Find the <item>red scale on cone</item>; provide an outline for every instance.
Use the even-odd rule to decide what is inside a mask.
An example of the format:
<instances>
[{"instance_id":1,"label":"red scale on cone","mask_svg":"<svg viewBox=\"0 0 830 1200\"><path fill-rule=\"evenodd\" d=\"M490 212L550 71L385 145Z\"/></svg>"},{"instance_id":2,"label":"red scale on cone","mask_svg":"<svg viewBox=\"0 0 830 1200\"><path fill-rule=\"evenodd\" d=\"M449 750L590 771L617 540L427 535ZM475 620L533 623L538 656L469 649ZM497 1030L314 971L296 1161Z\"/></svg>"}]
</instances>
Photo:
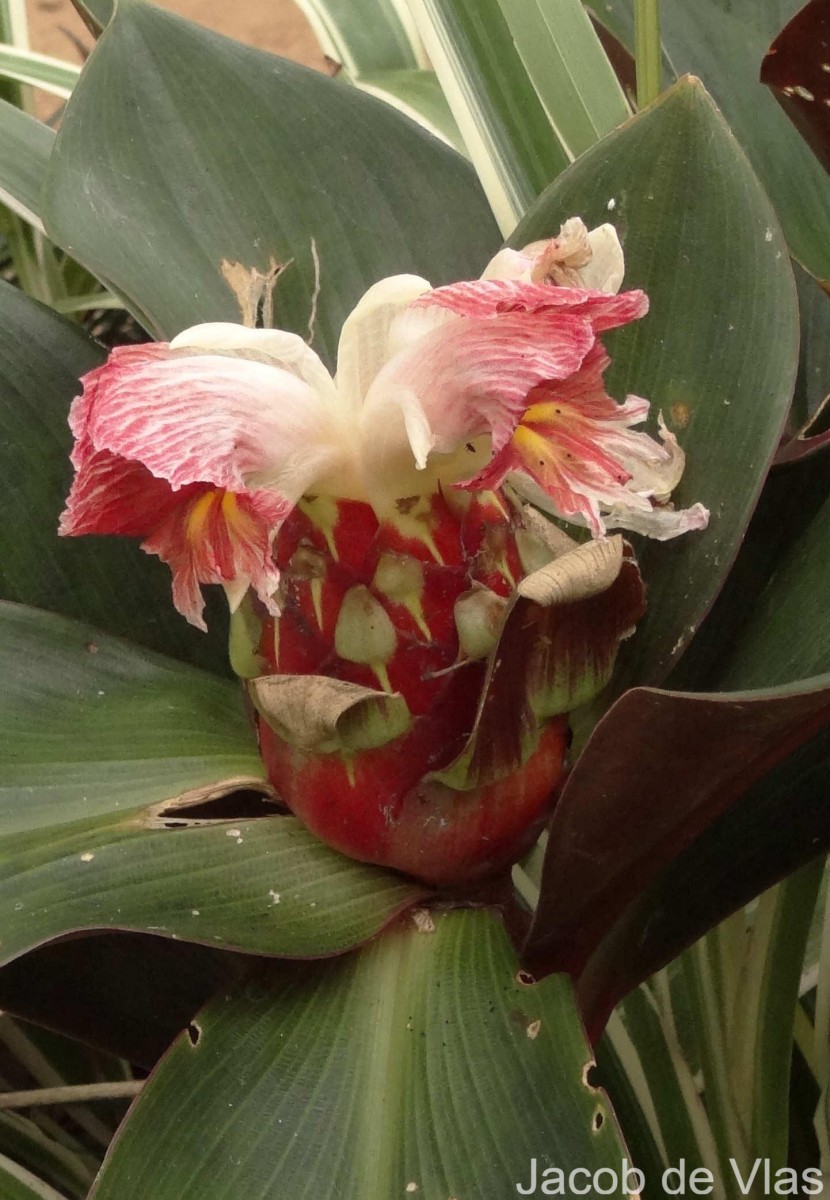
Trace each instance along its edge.
<instances>
[{"instance_id":1,"label":"red scale on cone","mask_svg":"<svg viewBox=\"0 0 830 1200\"><path fill-rule=\"evenodd\" d=\"M562 766L567 740L567 720L550 722L530 759L504 779L464 791L429 777L450 765L461 753L473 728L486 673L486 659L464 662L454 615L456 602L478 585L506 598L523 572L515 542L515 515L497 496L463 497L455 511L440 494L401 502L392 520L379 521L370 507L349 501L310 504L286 521L274 547L281 574L281 617L264 620L260 652L273 674L316 674L402 695L413 717L409 730L383 745L350 753L310 752L277 735L264 718L260 723L261 747L272 783L289 807L325 841L354 857L391 866L434 882L461 882L506 867L536 835Z\"/></svg>"}]
</instances>

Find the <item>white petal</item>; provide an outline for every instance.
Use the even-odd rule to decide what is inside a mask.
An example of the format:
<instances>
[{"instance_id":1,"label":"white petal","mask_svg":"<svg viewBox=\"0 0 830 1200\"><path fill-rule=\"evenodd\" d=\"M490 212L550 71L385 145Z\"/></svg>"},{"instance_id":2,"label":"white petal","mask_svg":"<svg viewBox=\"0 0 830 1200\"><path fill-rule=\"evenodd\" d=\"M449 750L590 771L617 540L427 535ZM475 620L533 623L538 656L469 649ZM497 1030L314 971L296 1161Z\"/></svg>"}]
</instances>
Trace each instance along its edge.
<instances>
[{"instance_id":1,"label":"white petal","mask_svg":"<svg viewBox=\"0 0 830 1200\"><path fill-rule=\"evenodd\" d=\"M702 504L698 503L687 509L675 510L669 507L654 507L647 511L640 509L629 508L621 505L615 506L604 518L605 527L625 529L661 541L671 539L691 531L707 528L710 513Z\"/></svg>"},{"instance_id":2,"label":"white petal","mask_svg":"<svg viewBox=\"0 0 830 1200\"><path fill-rule=\"evenodd\" d=\"M570 267L569 275L571 284L585 289L615 293L619 291L624 275L624 256L615 227L610 224L605 224L589 232L586 239L592 256L584 263L578 254L576 264L569 264L568 260L575 246L580 244L580 232L584 240L584 226L580 218L571 218L563 224L557 239L563 242L562 251L563 264ZM505 248L498 252L485 269L481 278L485 280L495 280L529 282L533 280L536 262L551 246L551 238L531 243L519 250Z\"/></svg>"},{"instance_id":3,"label":"white petal","mask_svg":"<svg viewBox=\"0 0 830 1200\"><path fill-rule=\"evenodd\" d=\"M298 335L278 329L254 329L238 324L226 322L202 323L183 331L170 342L170 349L179 353L187 351L199 353L224 355L256 361L279 367L295 375L319 392L326 399L334 398L333 381L330 374L318 356Z\"/></svg>"},{"instance_id":4,"label":"white petal","mask_svg":"<svg viewBox=\"0 0 830 1200\"><path fill-rule=\"evenodd\" d=\"M356 409L361 403L375 377L400 346L390 347L390 331L394 321L409 304L431 290L430 285L425 279L412 275L398 275L381 280L367 291L343 324L338 348L337 383L338 392L347 406ZM399 329L396 341L400 339Z\"/></svg>"},{"instance_id":5,"label":"white petal","mask_svg":"<svg viewBox=\"0 0 830 1200\"><path fill-rule=\"evenodd\" d=\"M644 453L635 457L621 454L621 460L632 476L626 487L629 491L654 499L659 503L666 501L679 483L685 469L685 454L674 434L668 431L661 412L658 416L658 426L662 447L653 442L653 454L648 454L648 441L643 438L640 444L644 449ZM628 397L629 402L635 401L637 397Z\"/></svg>"},{"instance_id":6,"label":"white petal","mask_svg":"<svg viewBox=\"0 0 830 1200\"><path fill-rule=\"evenodd\" d=\"M530 282L534 259L539 252L547 243L543 241L534 243L521 250L516 250L506 247L499 251L487 265L481 276L481 280L493 280Z\"/></svg>"},{"instance_id":7,"label":"white petal","mask_svg":"<svg viewBox=\"0 0 830 1200\"><path fill-rule=\"evenodd\" d=\"M589 232L588 238L592 253L591 260L579 270L583 288L614 293L619 292L624 276L624 254L615 227L610 224L605 224Z\"/></svg>"}]
</instances>

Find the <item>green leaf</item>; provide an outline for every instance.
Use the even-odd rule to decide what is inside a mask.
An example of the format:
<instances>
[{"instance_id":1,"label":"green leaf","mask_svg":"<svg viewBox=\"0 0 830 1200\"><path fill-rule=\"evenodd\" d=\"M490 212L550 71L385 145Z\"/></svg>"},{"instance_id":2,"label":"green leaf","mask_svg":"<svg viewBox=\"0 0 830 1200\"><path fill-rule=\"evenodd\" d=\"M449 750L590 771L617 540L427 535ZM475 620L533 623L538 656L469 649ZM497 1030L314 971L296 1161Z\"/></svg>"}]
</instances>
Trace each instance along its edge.
<instances>
[{"instance_id":1,"label":"green leaf","mask_svg":"<svg viewBox=\"0 0 830 1200\"><path fill-rule=\"evenodd\" d=\"M529 988L517 980L515 956L499 921L486 912L458 911L434 916L435 932L422 932L409 921L354 955L293 970L267 966L205 1008L160 1064L120 1132L92 1194L98 1200L132 1194L181 1200L199 1197L269 1200L274 1196L331 1195L334 1185L348 1197L471 1197L500 1200L528 1181L531 1159L538 1159L540 1173L548 1166L619 1169L623 1152L604 1098L584 1078L591 1059L565 978L552 978ZM199 1112L200 1138L181 1138L180 1115L185 1109Z\"/></svg>"},{"instance_id":2,"label":"green leaf","mask_svg":"<svg viewBox=\"0 0 830 1200\"><path fill-rule=\"evenodd\" d=\"M765 692L720 693L695 695L634 688L617 701L596 728L561 793L551 822L539 901L526 946L527 959L553 969L568 969L579 973L613 925L676 858L775 765L813 737L830 720L830 675ZM674 893L674 922L679 927L694 906L687 892ZM619 976L603 974L602 985L618 994Z\"/></svg>"},{"instance_id":3,"label":"green leaf","mask_svg":"<svg viewBox=\"0 0 830 1200\"><path fill-rule=\"evenodd\" d=\"M4 932L0 961L5 962L42 943L79 931L115 929L154 933L169 938L289 958L304 958L341 953L373 936L394 916L426 895L426 890L395 875L355 862L329 849L291 817L280 816L249 821L211 823L209 827L136 831L137 821L90 825L82 832L43 834L36 845L14 854L0 881L0 903Z\"/></svg>"},{"instance_id":4,"label":"green leaf","mask_svg":"<svg viewBox=\"0 0 830 1200\"><path fill-rule=\"evenodd\" d=\"M630 117L630 107L601 43L580 0L559 0L555 8L543 0L498 0L518 52L559 139L572 159L579 157L596 142Z\"/></svg>"},{"instance_id":5,"label":"green leaf","mask_svg":"<svg viewBox=\"0 0 830 1200\"><path fill-rule=\"evenodd\" d=\"M830 442L830 299L826 290L798 265L794 264L799 303L801 335L799 370L793 402L788 421L788 438L779 449L775 459L778 464L799 461L827 447Z\"/></svg>"},{"instance_id":6,"label":"green leaf","mask_svg":"<svg viewBox=\"0 0 830 1200\"><path fill-rule=\"evenodd\" d=\"M760 82L760 65L771 39L780 27L782 14L791 15L800 5L800 0L767 0L762 4L745 0L734 8L725 0L706 0L692 6L680 0L666 0L663 13L663 36L676 69L700 74L718 100L736 136L745 147L777 211L794 257L820 279L830 279L830 180L772 97Z\"/></svg>"},{"instance_id":7,"label":"green leaf","mask_svg":"<svg viewBox=\"0 0 830 1200\"><path fill-rule=\"evenodd\" d=\"M824 865L820 857L803 868L762 898L755 914L751 965L758 979L757 1021L741 1023L743 1038L736 1038L731 1051L737 1060L737 1078L743 1121L750 1131L749 1159L755 1156L769 1158L775 1167L786 1167L788 1162L790 1073L793 1054L792 1030L809 930L821 883ZM735 978L735 994L741 996L746 974ZM732 918L738 935L741 931L741 913ZM752 1089L746 1088L744 1081L751 1068ZM737 1057L737 1050L743 1051L743 1059Z\"/></svg>"},{"instance_id":8,"label":"green leaf","mask_svg":"<svg viewBox=\"0 0 830 1200\"><path fill-rule=\"evenodd\" d=\"M745 1178L757 1160L768 1161L772 1174L787 1165L789 1078L793 1047L793 1024L804 949L821 873L819 861L763 896L751 915L741 910L684 954L676 969L691 1001L683 1032L700 1064L706 1106L720 1155L720 1177L727 1182L726 1195L737 1200L741 1193L731 1168L731 1159Z\"/></svg>"},{"instance_id":9,"label":"green leaf","mask_svg":"<svg viewBox=\"0 0 830 1200\"><path fill-rule=\"evenodd\" d=\"M80 74L80 68L71 63L26 49L0 44L0 77L35 86L61 98L68 98Z\"/></svg>"},{"instance_id":10,"label":"green leaf","mask_svg":"<svg viewBox=\"0 0 830 1200\"><path fill-rule=\"evenodd\" d=\"M27 46L29 38L27 14L25 0L0 0L0 36L3 41L19 47Z\"/></svg>"},{"instance_id":11,"label":"green leaf","mask_svg":"<svg viewBox=\"0 0 830 1200\"><path fill-rule=\"evenodd\" d=\"M772 89L779 103L827 170L830 166L830 147L825 111L830 99L830 89L825 68L827 47L826 34L827 10L822 0L810 0L776 37L761 65L761 81Z\"/></svg>"},{"instance_id":12,"label":"green leaf","mask_svg":"<svg viewBox=\"0 0 830 1200\"><path fill-rule=\"evenodd\" d=\"M40 195L48 161L56 136L47 126L6 101L0 99L0 201L38 230L43 228L40 215Z\"/></svg>"},{"instance_id":13,"label":"green leaf","mask_svg":"<svg viewBox=\"0 0 830 1200\"><path fill-rule=\"evenodd\" d=\"M123 301L107 292L98 291L93 293L77 295L72 295L54 304L55 311L65 315L81 312L103 310L123 310Z\"/></svg>"},{"instance_id":14,"label":"green leaf","mask_svg":"<svg viewBox=\"0 0 830 1200\"><path fill-rule=\"evenodd\" d=\"M659 102L589 151L547 190L510 241L516 246L552 234L570 214L580 214L590 227L613 218L625 246L627 287L643 287L650 296L650 315L607 339L612 361L610 392L620 397L629 392L649 398L678 436L688 458L684 479L674 495L679 506L701 500L712 512L709 529L667 543L638 544L638 556L648 587L649 609L635 636L623 646L613 686L616 693L632 683L660 683L701 622L724 581L754 507L783 426L794 382L797 359L797 307L787 255L774 215L747 162L716 109L697 81L685 80Z\"/></svg>"},{"instance_id":15,"label":"green leaf","mask_svg":"<svg viewBox=\"0 0 830 1200\"><path fill-rule=\"evenodd\" d=\"M498 0L409 0L410 6L453 115L503 234L508 235L540 192L569 162L515 47Z\"/></svg>"},{"instance_id":16,"label":"green leaf","mask_svg":"<svg viewBox=\"0 0 830 1200\"><path fill-rule=\"evenodd\" d=\"M803 540L828 499L830 479L821 453L796 464L770 472L737 558L722 591L684 657L670 675L667 686L683 691L712 691L723 687L733 654L740 653L745 630L752 630L756 604L747 604L747 596L762 597L784 561L792 556L793 547ZM747 674L744 682L736 674L729 687L762 686L817 674L829 668L827 658L818 654L813 662L803 655L797 670L780 671L785 662L758 638L759 660L746 659ZM790 636L793 642L803 636L805 648L813 644L820 653L822 644L820 633L806 618L816 611L794 576L795 582L788 605L793 627Z\"/></svg>"},{"instance_id":17,"label":"green leaf","mask_svg":"<svg viewBox=\"0 0 830 1200\"><path fill-rule=\"evenodd\" d=\"M691 1169L698 1164L717 1170L717 1157L704 1106L695 1083L695 1069L687 1059L679 1036L686 1033L685 1015L675 1011L667 973L662 972L624 998L616 1008L597 1047L598 1069L617 1113L629 1148L648 1179L660 1179L665 1168L685 1159Z\"/></svg>"},{"instance_id":18,"label":"green leaf","mask_svg":"<svg viewBox=\"0 0 830 1200\"><path fill-rule=\"evenodd\" d=\"M387 105L307 69L230 41L138 0L120 5L88 62L67 109L50 164L44 203L50 236L130 300L153 330L165 337L202 320L240 320L240 305L222 273L222 261L266 273L283 264L274 295L276 324L313 337L315 346L332 360L341 323L368 285L395 271L415 271L438 283L479 274L498 238L471 166Z\"/></svg>"},{"instance_id":19,"label":"green leaf","mask_svg":"<svg viewBox=\"0 0 830 1200\"><path fill-rule=\"evenodd\" d=\"M71 0L74 7L81 17L93 36L97 37L112 18L115 7L115 0Z\"/></svg>"},{"instance_id":20,"label":"green leaf","mask_svg":"<svg viewBox=\"0 0 830 1200\"><path fill-rule=\"evenodd\" d=\"M466 155L466 147L437 77L432 70L389 70L363 74L354 81L360 89L385 101L446 142L461 154Z\"/></svg>"},{"instance_id":21,"label":"green leaf","mask_svg":"<svg viewBox=\"0 0 830 1200\"><path fill-rule=\"evenodd\" d=\"M324 53L334 62L340 63L351 76L360 76L371 72L405 71L426 67L425 58L405 2L390 0L295 0L312 27Z\"/></svg>"},{"instance_id":22,"label":"green leaf","mask_svg":"<svg viewBox=\"0 0 830 1200\"><path fill-rule=\"evenodd\" d=\"M643 108L657 99L661 89L662 75L662 45L660 35L660 23L659 0L635 0L635 40L637 101L638 107Z\"/></svg>"},{"instance_id":23,"label":"green leaf","mask_svg":"<svg viewBox=\"0 0 830 1200\"><path fill-rule=\"evenodd\" d=\"M67 1196L83 1200L94 1178L94 1170L87 1158L74 1152L57 1140L49 1137L34 1121L15 1112L0 1112L0 1156L12 1159L17 1165L37 1174L43 1181L61 1189Z\"/></svg>"},{"instance_id":24,"label":"green leaf","mask_svg":"<svg viewBox=\"0 0 830 1200\"><path fill-rule=\"evenodd\" d=\"M737 689L773 686L830 671L830 638L822 598L830 584L830 484L826 461L819 455L796 466L774 471L768 482L746 540L723 593L686 660L681 663L674 680L680 687ZM753 595L753 605L746 605L746 595Z\"/></svg>"},{"instance_id":25,"label":"green leaf","mask_svg":"<svg viewBox=\"0 0 830 1200\"><path fill-rule=\"evenodd\" d=\"M830 497L829 493L818 512L800 528L791 529L791 540L761 594L754 597L750 615L732 648L721 677L723 687L754 687L775 685L830 670L830 631L825 602L830 586Z\"/></svg>"},{"instance_id":26,"label":"green leaf","mask_svg":"<svg viewBox=\"0 0 830 1200\"><path fill-rule=\"evenodd\" d=\"M684 0L661 0L661 28L663 43L676 72L700 76L722 110L734 134L746 150L776 210L794 257L821 280L830 280L830 180L768 90L760 82L761 65L771 40L801 6L801 0L697 0L693 5ZM601 19L610 18L614 28L620 31L630 24L631 0L605 0Z\"/></svg>"},{"instance_id":27,"label":"green leaf","mask_svg":"<svg viewBox=\"0 0 830 1200\"><path fill-rule=\"evenodd\" d=\"M139 550L138 541L110 538L57 538L57 524L73 476L69 458L72 442L67 420L70 402L80 390L79 377L102 362L102 350L74 324L54 314L6 283L0 283L0 503L5 514L0 533L0 595L5 599L47 608L89 621L114 634L127 636L156 649L227 674L227 602L219 589L210 589L210 637L190 627L172 607L169 568Z\"/></svg>"},{"instance_id":28,"label":"green leaf","mask_svg":"<svg viewBox=\"0 0 830 1200\"><path fill-rule=\"evenodd\" d=\"M3 765L0 816L4 836L0 875L0 902L4 932L0 956L5 961L42 942L82 929L124 928L269 953L299 955L337 952L366 938L425 890L335 854L288 817L181 828L188 808L244 788L265 791L253 730L237 686L98 634L83 625L8 604L0 608L0 670L5 686L0 702L0 761Z\"/></svg>"},{"instance_id":29,"label":"green leaf","mask_svg":"<svg viewBox=\"0 0 830 1200\"><path fill-rule=\"evenodd\" d=\"M183 796L205 797L237 786L258 786L264 775L251 726L238 686L99 633L89 626L18 605L2 604L0 610L0 752L3 768L0 809L6 863L19 840L38 831L53 838L103 818L119 818Z\"/></svg>"}]
</instances>

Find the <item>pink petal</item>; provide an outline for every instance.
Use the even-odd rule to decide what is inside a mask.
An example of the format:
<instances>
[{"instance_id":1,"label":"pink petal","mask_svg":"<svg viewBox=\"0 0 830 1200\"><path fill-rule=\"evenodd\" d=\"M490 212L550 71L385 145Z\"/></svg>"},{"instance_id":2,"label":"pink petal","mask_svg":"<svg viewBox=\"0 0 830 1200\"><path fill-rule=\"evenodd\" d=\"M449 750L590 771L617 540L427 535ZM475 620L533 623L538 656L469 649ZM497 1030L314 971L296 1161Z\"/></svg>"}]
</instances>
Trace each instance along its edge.
<instances>
[{"instance_id":1,"label":"pink petal","mask_svg":"<svg viewBox=\"0 0 830 1200\"><path fill-rule=\"evenodd\" d=\"M511 280L490 279L454 284L436 289L417 302L417 306L439 305L461 316L473 318L495 318L505 313L516 311L539 313L567 310L588 320L595 334L620 326L644 315L648 310L648 298L642 291L634 290L619 294Z\"/></svg>"},{"instance_id":2,"label":"pink petal","mask_svg":"<svg viewBox=\"0 0 830 1200\"><path fill-rule=\"evenodd\" d=\"M595 340L590 323L582 316L561 309L535 312L507 311L495 318L451 320L421 337L412 347L394 357L378 375L367 396L362 415L363 440L368 452L389 457L395 444L409 444L419 467L423 467L430 452L449 453L463 448L469 440L488 433L497 452L508 440L526 406L528 393L542 381L564 380L578 369Z\"/></svg>"},{"instance_id":3,"label":"pink petal","mask_svg":"<svg viewBox=\"0 0 830 1200\"><path fill-rule=\"evenodd\" d=\"M598 342L591 350L580 370L567 380L543 384L530 395L526 411L511 438L480 473L458 486L471 490L498 488L507 477L526 498L566 519L586 523L596 537L603 535L608 525L628 528L663 539L706 524L701 505L683 514L655 506L653 498L663 501L682 473L682 452L661 422L663 444L629 427L646 419L649 403L635 396L618 405L605 392L602 377L609 360Z\"/></svg>"},{"instance_id":4,"label":"pink petal","mask_svg":"<svg viewBox=\"0 0 830 1200\"><path fill-rule=\"evenodd\" d=\"M83 394L74 401L69 420L77 441L71 458L77 471L59 527L62 535L94 533L145 537L143 547L172 566L174 602L187 619L203 629L201 583L223 583L232 601L249 584L272 612L278 575L271 556L272 535L308 485L342 456L343 439L332 426L330 403L334 388L315 356L290 335L257 339L247 330L248 340L238 350L259 355L263 361L237 358L235 344L218 353L176 351L163 344L118 348L104 365L83 378ZM219 325L190 331L197 341L224 331L225 343L233 332ZM278 356L294 370L275 364Z\"/></svg>"},{"instance_id":5,"label":"pink petal","mask_svg":"<svg viewBox=\"0 0 830 1200\"><path fill-rule=\"evenodd\" d=\"M77 471L59 527L59 535L112 534L145 538L141 548L166 562L173 572L173 599L178 610L195 626L206 629L202 614L204 606L200 584L222 584L238 593L241 584L252 586L270 612L277 612L273 597L280 577L270 552L273 536L292 505L271 491L261 490L236 495L203 483L191 483L175 492L167 482L156 478L141 464L128 461L106 451L92 451Z\"/></svg>"},{"instance_id":6,"label":"pink petal","mask_svg":"<svg viewBox=\"0 0 830 1200\"><path fill-rule=\"evenodd\" d=\"M95 451L87 441L83 455L76 453L76 473L59 525L59 535L76 536L88 534L113 534L132 537L143 536L187 497L194 485L175 494L167 482L156 478L140 463L130 462L108 451Z\"/></svg>"},{"instance_id":7,"label":"pink petal","mask_svg":"<svg viewBox=\"0 0 830 1200\"><path fill-rule=\"evenodd\" d=\"M142 463L154 475L168 481L174 490L194 482L206 482L236 492L267 484L296 499L312 480L330 468L341 455L337 434L332 431L331 411L315 389L289 371L269 363L218 354L172 352L162 344L146 347L116 348L104 365L84 377L84 394L73 403L69 421L77 440L73 461L77 467L93 450L107 450L128 460Z\"/></svg>"},{"instance_id":8,"label":"pink petal","mask_svg":"<svg viewBox=\"0 0 830 1200\"><path fill-rule=\"evenodd\" d=\"M173 601L178 610L195 626L206 630L203 614L204 605L200 584L232 584L234 595L241 595L240 581L249 583L272 616L280 610L273 598L279 582L279 572L274 562L271 549L273 534L292 506L266 491L236 494L206 487L187 502L176 506L142 544L142 549L159 557L170 566L173 577Z\"/></svg>"}]
</instances>

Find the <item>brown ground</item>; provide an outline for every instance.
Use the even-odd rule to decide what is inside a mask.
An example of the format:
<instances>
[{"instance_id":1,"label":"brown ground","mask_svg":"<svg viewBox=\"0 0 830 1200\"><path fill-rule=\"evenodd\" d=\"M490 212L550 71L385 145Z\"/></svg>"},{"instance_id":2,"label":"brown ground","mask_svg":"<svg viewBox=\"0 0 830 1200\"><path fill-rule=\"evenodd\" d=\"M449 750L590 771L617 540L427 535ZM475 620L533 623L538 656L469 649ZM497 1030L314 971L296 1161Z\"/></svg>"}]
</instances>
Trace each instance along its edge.
<instances>
[{"instance_id":1,"label":"brown ground","mask_svg":"<svg viewBox=\"0 0 830 1200\"><path fill-rule=\"evenodd\" d=\"M208 27L237 39L317 68L324 69L324 60L313 34L304 16L291 0L156 0L164 7ZM32 48L38 51L77 62L83 58L74 39L90 49L92 40L69 0L28 0Z\"/></svg>"}]
</instances>

